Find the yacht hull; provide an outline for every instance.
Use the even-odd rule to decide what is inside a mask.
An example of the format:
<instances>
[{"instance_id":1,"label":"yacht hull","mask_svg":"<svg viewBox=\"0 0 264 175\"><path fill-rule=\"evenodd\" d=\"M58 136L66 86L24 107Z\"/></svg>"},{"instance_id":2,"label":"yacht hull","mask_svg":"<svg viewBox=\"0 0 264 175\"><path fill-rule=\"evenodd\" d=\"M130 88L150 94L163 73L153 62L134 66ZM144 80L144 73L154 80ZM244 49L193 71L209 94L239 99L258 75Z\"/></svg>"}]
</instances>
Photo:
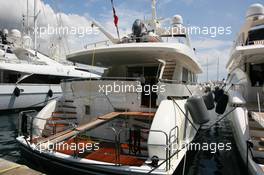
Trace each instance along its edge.
<instances>
[{"instance_id":1,"label":"yacht hull","mask_svg":"<svg viewBox=\"0 0 264 175\"><path fill-rule=\"evenodd\" d=\"M57 85L50 85L42 84L44 85L36 84L21 84L17 85L13 84L0 84L0 110L6 110L21 109L25 108L42 107L46 105L50 99L58 97L60 97L62 92L59 84ZM14 92L17 87L20 91L19 96L16 96ZM52 92L52 96L48 96L48 92L50 89Z\"/></svg>"},{"instance_id":2,"label":"yacht hull","mask_svg":"<svg viewBox=\"0 0 264 175\"><path fill-rule=\"evenodd\" d=\"M22 143L18 141L22 157L28 161L33 162L37 169L40 169L41 171L48 172L50 175L50 171L52 171L52 174L68 174L81 175L85 174L98 175L144 175L148 174L148 171L142 172L137 171L135 172L127 170L127 171L122 170L122 169L115 166L107 165L100 165L90 164L78 162L74 162L69 160L70 159L62 158L57 157L48 155L32 149ZM152 172L151 174L157 175L164 174L168 174L168 172L160 173L156 173ZM173 172L169 172L170 175ZM185 153L184 151L183 156Z\"/></svg>"},{"instance_id":3,"label":"yacht hull","mask_svg":"<svg viewBox=\"0 0 264 175\"><path fill-rule=\"evenodd\" d=\"M244 115L248 113L242 108L237 108L235 111L230 114L230 120L234 137L236 144L237 147L244 162L248 169L248 173L253 175L257 174L258 175L264 175L263 171L261 170L259 165L256 164L256 162L254 162L248 150L248 166L247 163L247 152L246 141L248 137L248 126L249 128L247 117L248 116ZM243 113L241 112L242 110L243 112Z\"/></svg>"}]
</instances>

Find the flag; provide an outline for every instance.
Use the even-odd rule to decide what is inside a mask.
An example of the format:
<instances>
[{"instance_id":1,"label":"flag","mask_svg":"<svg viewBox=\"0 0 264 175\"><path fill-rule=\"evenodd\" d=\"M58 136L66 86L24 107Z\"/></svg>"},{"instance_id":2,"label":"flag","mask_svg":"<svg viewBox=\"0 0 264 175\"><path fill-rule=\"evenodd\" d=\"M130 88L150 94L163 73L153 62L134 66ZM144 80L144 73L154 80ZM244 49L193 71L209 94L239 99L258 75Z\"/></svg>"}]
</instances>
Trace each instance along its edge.
<instances>
[{"instance_id":1,"label":"flag","mask_svg":"<svg viewBox=\"0 0 264 175\"><path fill-rule=\"evenodd\" d=\"M118 21L119 19L117 15L116 14L115 7L114 9L114 4L113 0L111 0L112 7L113 11L114 22L117 32L118 38L120 39L119 31L118 26Z\"/></svg>"},{"instance_id":2,"label":"flag","mask_svg":"<svg viewBox=\"0 0 264 175\"><path fill-rule=\"evenodd\" d=\"M114 23L117 28L118 24L118 21L119 19L117 15L116 16L116 12L114 6L113 0L111 0L112 6L113 11Z\"/></svg>"}]
</instances>

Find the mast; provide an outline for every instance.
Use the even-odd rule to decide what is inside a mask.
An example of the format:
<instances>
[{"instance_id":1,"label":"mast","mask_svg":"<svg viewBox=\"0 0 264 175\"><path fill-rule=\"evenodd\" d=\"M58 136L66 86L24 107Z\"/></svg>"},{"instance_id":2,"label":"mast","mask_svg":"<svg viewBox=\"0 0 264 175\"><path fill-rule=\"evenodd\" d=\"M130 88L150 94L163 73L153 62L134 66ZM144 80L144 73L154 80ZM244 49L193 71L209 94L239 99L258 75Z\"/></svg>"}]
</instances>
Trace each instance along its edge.
<instances>
[{"instance_id":1,"label":"mast","mask_svg":"<svg viewBox=\"0 0 264 175\"><path fill-rule=\"evenodd\" d=\"M29 30L29 4L28 0L27 1L27 9L26 22L26 32L28 36L30 35Z\"/></svg>"},{"instance_id":2,"label":"mast","mask_svg":"<svg viewBox=\"0 0 264 175\"><path fill-rule=\"evenodd\" d=\"M34 46L35 56L37 56L37 0L34 0Z\"/></svg>"}]
</instances>

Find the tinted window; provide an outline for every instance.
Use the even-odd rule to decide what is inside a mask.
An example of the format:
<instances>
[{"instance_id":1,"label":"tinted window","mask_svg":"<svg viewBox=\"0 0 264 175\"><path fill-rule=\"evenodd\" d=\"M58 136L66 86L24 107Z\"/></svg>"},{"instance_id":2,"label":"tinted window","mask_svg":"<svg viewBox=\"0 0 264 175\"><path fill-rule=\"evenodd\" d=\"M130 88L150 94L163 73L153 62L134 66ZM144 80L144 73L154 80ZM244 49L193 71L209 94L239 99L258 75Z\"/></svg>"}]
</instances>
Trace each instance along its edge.
<instances>
[{"instance_id":1,"label":"tinted window","mask_svg":"<svg viewBox=\"0 0 264 175\"><path fill-rule=\"evenodd\" d=\"M61 76L47 75L42 75L34 74L30 76L21 81L20 83L37 84L60 84L61 80L65 79L74 78L72 77L65 77Z\"/></svg>"},{"instance_id":2,"label":"tinted window","mask_svg":"<svg viewBox=\"0 0 264 175\"><path fill-rule=\"evenodd\" d=\"M264 40L264 25L263 28L256 29L249 31L248 40L248 44L250 45L254 44L254 41Z\"/></svg>"},{"instance_id":3,"label":"tinted window","mask_svg":"<svg viewBox=\"0 0 264 175\"><path fill-rule=\"evenodd\" d=\"M253 86L263 86L264 84L264 64L253 64L255 65L250 65L250 77L252 85Z\"/></svg>"},{"instance_id":4,"label":"tinted window","mask_svg":"<svg viewBox=\"0 0 264 175\"><path fill-rule=\"evenodd\" d=\"M184 82L188 82L188 69L184 68L183 67L182 74L182 81Z\"/></svg>"}]
</instances>

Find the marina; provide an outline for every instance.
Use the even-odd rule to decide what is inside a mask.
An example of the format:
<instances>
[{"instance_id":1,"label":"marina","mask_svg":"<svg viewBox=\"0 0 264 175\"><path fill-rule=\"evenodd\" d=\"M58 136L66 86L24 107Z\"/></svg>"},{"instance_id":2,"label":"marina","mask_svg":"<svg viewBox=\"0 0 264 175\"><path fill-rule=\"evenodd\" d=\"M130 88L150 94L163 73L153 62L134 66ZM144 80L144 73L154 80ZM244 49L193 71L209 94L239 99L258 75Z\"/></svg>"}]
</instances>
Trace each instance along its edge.
<instances>
[{"instance_id":1,"label":"marina","mask_svg":"<svg viewBox=\"0 0 264 175\"><path fill-rule=\"evenodd\" d=\"M179 10L183 15L176 13L180 7L174 8L173 14L164 11L166 5L174 3L169 1L150 0L131 6L139 8L144 4L149 6L141 15L129 16L125 23L118 11L127 19L128 10L124 5L128 5L126 1L111 0L107 3L96 1L88 1L83 8L68 8L69 3L45 0L28 0L23 2L24 6L18 13L22 15L22 27L8 22L6 27L0 30L0 174L69 174L80 175L87 174L144 175L148 174L159 175L214 175L218 174L247 175L264 175L264 115L263 110L264 76L264 7L263 3L244 4L240 11L231 12L239 16L241 26L240 31L237 24L223 27L204 26L200 28L195 25L197 18L194 11L188 12ZM104 15L97 15L94 19L91 14L80 12L85 8L90 9L89 13L102 11L101 6L110 11L112 24L103 20L109 18ZM213 20L216 25L230 22L232 15L227 15L220 21ZM232 27L239 30L236 39ZM198 21L206 21L212 20L208 16ZM191 8L198 6L192 2L188 2ZM188 7L187 2L181 2L182 7ZM74 14L64 11L73 10ZM235 42L224 42L231 39ZM243 11L245 17L240 16Z\"/></svg>"},{"instance_id":2,"label":"marina","mask_svg":"<svg viewBox=\"0 0 264 175\"><path fill-rule=\"evenodd\" d=\"M34 175L40 175L44 173L41 173L29 168L24 165L20 165L3 159L0 159L0 165L1 169L0 174L4 175L13 174L17 174Z\"/></svg>"}]
</instances>

